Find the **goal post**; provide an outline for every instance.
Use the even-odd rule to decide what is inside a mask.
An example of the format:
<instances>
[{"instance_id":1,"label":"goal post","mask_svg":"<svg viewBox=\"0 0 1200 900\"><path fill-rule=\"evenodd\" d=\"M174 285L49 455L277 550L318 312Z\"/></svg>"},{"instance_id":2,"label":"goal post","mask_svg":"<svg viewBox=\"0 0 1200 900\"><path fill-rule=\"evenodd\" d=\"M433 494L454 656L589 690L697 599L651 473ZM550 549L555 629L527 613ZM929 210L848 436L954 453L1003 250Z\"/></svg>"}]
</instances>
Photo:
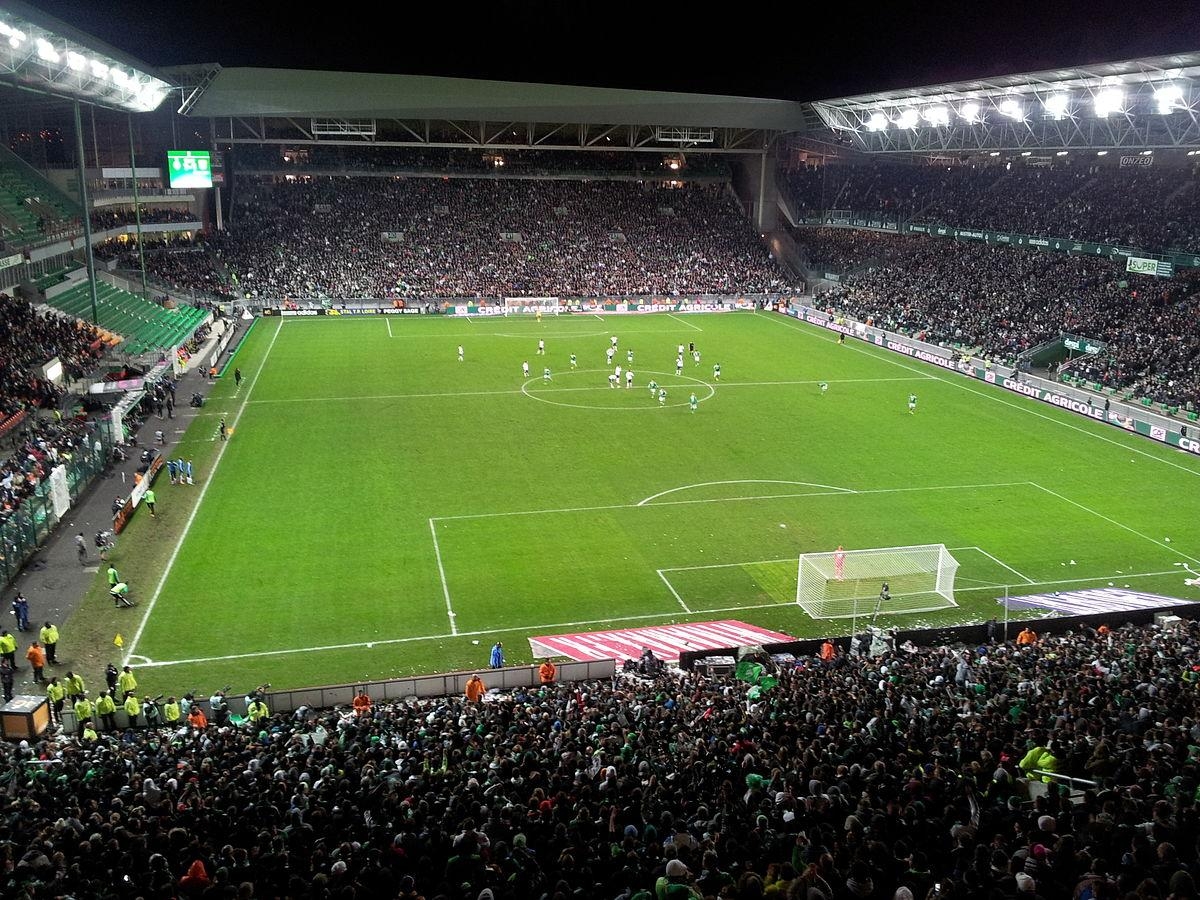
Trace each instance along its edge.
<instances>
[{"instance_id":1,"label":"goal post","mask_svg":"<svg viewBox=\"0 0 1200 900\"><path fill-rule=\"evenodd\" d=\"M536 315L540 313L546 315L558 315L562 310L562 303L559 297L504 297L504 315Z\"/></svg>"},{"instance_id":2,"label":"goal post","mask_svg":"<svg viewBox=\"0 0 1200 900\"><path fill-rule=\"evenodd\" d=\"M877 609L884 614L929 612L958 606L954 598L954 581L959 564L943 544L807 553L799 557L796 603L813 619L846 618L872 615ZM881 587L886 581L890 597L881 600Z\"/></svg>"}]
</instances>

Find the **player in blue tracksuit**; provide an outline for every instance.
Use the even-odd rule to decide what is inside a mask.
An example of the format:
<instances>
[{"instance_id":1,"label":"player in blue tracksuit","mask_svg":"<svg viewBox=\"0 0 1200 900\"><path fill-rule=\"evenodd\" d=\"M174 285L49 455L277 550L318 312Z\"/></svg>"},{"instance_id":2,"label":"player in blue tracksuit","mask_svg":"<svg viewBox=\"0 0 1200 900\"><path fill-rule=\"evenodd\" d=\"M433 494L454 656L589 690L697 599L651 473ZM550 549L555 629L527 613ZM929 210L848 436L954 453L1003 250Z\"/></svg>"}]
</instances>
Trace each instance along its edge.
<instances>
[{"instance_id":1,"label":"player in blue tracksuit","mask_svg":"<svg viewBox=\"0 0 1200 900\"><path fill-rule=\"evenodd\" d=\"M504 657L502 643L498 641L491 649L490 660L490 667L494 669L502 668L504 665Z\"/></svg>"}]
</instances>

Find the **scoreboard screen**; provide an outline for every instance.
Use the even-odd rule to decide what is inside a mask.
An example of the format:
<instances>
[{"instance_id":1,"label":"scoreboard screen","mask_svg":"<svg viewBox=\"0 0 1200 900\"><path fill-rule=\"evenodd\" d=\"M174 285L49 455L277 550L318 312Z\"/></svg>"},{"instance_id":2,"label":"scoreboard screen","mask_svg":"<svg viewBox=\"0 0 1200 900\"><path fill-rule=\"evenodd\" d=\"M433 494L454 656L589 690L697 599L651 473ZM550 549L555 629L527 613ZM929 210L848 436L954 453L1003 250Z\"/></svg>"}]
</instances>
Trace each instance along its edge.
<instances>
[{"instance_id":1,"label":"scoreboard screen","mask_svg":"<svg viewBox=\"0 0 1200 900\"><path fill-rule=\"evenodd\" d=\"M206 150L167 150L167 164L170 188L211 188L213 184L210 152Z\"/></svg>"}]
</instances>

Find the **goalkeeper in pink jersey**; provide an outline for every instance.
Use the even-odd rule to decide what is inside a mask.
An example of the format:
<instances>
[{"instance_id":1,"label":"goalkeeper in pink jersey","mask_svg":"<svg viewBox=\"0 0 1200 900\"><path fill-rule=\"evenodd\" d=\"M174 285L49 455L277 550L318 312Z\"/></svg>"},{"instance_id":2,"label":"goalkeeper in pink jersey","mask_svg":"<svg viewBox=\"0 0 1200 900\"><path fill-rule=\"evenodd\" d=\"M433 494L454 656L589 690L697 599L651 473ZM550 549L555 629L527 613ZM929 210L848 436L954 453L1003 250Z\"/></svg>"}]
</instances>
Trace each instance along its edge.
<instances>
[{"instance_id":1,"label":"goalkeeper in pink jersey","mask_svg":"<svg viewBox=\"0 0 1200 900\"><path fill-rule=\"evenodd\" d=\"M841 544L834 553L835 576L838 581L843 580L844 574L845 553Z\"/></svg>"}]
</instances>

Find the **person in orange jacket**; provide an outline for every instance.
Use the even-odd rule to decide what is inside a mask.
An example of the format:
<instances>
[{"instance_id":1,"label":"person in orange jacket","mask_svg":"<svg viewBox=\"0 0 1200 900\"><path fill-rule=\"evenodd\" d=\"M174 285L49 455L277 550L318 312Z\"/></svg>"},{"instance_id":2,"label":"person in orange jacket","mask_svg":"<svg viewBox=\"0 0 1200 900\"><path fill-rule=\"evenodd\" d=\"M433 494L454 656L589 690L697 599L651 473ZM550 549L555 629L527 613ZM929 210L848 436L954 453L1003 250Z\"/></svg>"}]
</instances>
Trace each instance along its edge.
<instances>
[{"instance_id":1,"label":"person in orange jacket","mask_svg":"<svg viewBox=\"0 0 1200 900\"><path fill-rule=\"evenodd\" d=\"M556 677L557 672L556 667L548 657L539 668L539 676L541 684L545 685L552 684Z\"/></svg>"},{"instance_id":2,"label":"person in orange jacket","mask_svg":"<svg viewBox=\"0 0 1200 900\"><path fill-rule=\"evenodd\" d=\"M824 662L829 663L833 661L836 655L836 649L831 639L827 639L821 646L819 651L820 659Z\"/></svg>"},{"instance_id":3,"label":"person in orange jacket","mask_svg":"<svg viewBox=\"0 0 1200 900\"><path fill-rule=\"evenodd\" d=\"M360 691L353 700L352 705L356 715L360 717L368 715L371 709L372 703L370 698L365 691Z\"/></svg>"},{"instance_id":4,"label":"person in orange jacket","mask_svg":"<svg viewBox=\"0 0 1200 900\"><path fill-rule=\"evenodd\" d=\"M1018 635L1016 643L1019 645L1031 645L1036 643L1038 639L1037 634L1027 625Z\"/></svg>"},{"instance_id":5,"label":"person in orange jacket","mask_svg":"<svg viewBox=\"0 0 1200 900\"><path fill-rule=\"evenodd\" d=\"M29 662L33 672L34 683L39 684L46 683L42 673L46 663L46 654L38 642L33 640L26 653L26 657Z\"/></svg>"},{"instance_id":6,"label":"person in orange jacket","mask_svg":"<svg viewBox=\"0 0 1200 900\"><path fill-rule=\"evenodd\" d=\"M192 707L188 717L190 725L199 729L203 729L207 727L208 723L207 718L200 703L195 703Z\"/></svg>"},{"instance_id":7,"label":"person in orange jacket","mask_svg":"<svg viewBox=\"0 0 1200 900\"><path fill-rule=\"evenodd\" d=\"M479 702L486 691L486 687L478 674L473 674L466 684L465 693L468 700L473 703Z\"/></svg>"}]
</instances>

